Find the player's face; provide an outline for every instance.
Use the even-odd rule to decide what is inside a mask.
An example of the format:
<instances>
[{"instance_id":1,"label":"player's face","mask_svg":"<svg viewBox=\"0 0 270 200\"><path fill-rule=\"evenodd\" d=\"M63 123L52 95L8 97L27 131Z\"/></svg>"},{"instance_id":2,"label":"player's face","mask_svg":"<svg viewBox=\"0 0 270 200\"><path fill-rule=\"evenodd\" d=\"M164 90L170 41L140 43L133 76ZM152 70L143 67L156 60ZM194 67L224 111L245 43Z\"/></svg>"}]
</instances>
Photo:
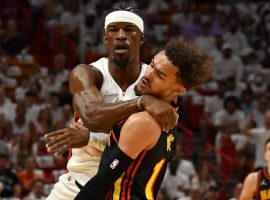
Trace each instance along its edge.
<instances>
[{"instance_id":1,"label":"player's face","mask_svg":"<svg viewBox=\"0 0 270 200\"><path fill-rule=\"evenodd\" d=\"M138 56L140 52L140 47L143 42L144 38L144 36L137 26L131 23L125 22L113 22L108 25L105 31L104 36L104 43L108 45L109 56L114 58L115 59L127 59L133 55L134 55Z\"/></svg>"},{"instance_id":2,"label":"player's face","mask_svg":"<svg viewBox=\"0 0 270 200\"><path fill-rule=\"evenodd\" d=\"M137 95L150 94L157 97L164 99L170 99L168 98L173 97L177 96L186 91L186 90L180 83L178 77L177 79L178 68L171 63L166 56L164 51L163 51L159 53L152 59L152 61L145 74L141 79L136 87L136 91Z\"/></svg>"},{"instance_id":3,"label":"player's face","mask_svg":"<svg viewBox=\"0 0 270 200\"><path fill-rule=\"evenodd\" d=\"M266 144L265 148L265 152L264 156L266 161L267 161L269 167L270 165L270 143L269 143L267 144Z\"/></svg>"}]
</instances>

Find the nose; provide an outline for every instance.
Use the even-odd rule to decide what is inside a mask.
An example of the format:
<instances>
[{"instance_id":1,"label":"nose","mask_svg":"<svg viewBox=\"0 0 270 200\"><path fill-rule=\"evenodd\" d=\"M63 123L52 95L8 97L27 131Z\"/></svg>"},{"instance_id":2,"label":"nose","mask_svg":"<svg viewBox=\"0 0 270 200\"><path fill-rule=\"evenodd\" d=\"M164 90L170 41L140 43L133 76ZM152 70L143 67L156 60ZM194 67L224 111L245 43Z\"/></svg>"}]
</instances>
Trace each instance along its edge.
<instances>
[{"instance_id":1,"label":"nose","mask_svg":"<svg viewBox=\"0 0 270 200\"><path fill-rule=\"evenodd\" d=\"M127 39L125 31L123 29L119 29L117 36L117 38L115 39L120 40L126 40Z\"/></svg>"}]
</instances>

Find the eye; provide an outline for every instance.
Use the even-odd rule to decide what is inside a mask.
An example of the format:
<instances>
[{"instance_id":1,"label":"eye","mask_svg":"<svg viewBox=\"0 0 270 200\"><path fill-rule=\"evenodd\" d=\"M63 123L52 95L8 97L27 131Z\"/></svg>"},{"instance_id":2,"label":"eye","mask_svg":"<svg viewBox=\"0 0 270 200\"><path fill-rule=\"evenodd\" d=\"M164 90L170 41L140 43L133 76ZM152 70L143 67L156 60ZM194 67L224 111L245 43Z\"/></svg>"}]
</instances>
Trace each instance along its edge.
<instances>
[{"instance_id":1,"label":"eye","mask_svg":"<svg viewBox=\"0 0 270 200\"><path fill-rule=\"evenodd\" d=\"M133 27L127 27L125 30L125 31L130 33L134 31L135 31Z\"/></svg>"},{"instance_id":2,"label":"eye","mask_svg":"<svg viewBox=\"0 0 270 200\"><path fill-rule=\"evenodd\" d=\"M111 27L108 28L108 32L112 32L113 33L117 32L117 28L111 26Z\"/></svg>"}]
</instances>

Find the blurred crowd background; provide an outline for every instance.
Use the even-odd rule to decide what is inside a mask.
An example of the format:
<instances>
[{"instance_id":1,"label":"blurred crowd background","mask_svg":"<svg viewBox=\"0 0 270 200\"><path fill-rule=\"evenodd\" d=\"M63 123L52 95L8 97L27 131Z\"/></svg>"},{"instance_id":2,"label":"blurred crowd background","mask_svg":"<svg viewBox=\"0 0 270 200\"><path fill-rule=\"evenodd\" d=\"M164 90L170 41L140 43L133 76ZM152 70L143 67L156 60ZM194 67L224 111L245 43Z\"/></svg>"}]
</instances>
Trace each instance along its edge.
<instances>
[{"instance_id":1,"label":"blurred crowd background","mask_svg":"<svg viewBox=\"0 0 270 200\"><path fill-rule=\"evenodd\" d=\"M212 80L198 89L189 92L181 98L181 113L179 125L177 158L169 165L159 197L164 200L207 200L238 199L242 187L242 183L247 173L265 166L264 157L264 143L270 135L269 91L270 75L270 1L234 0L197 1L193 0L138 0L128 2L133 6L141 10L145 19L146 43L142 46L141 61L148 63L156 52L162 49L169 38L185 36L190 38L202 49L208 52L213 59L214 73ZM102 42L104 15L119 1L101 0L0 0L0 198L9 198L31 200L44 199L60 175L65 172L67 156L57 157L48 154L44 145L43 134L66 127L73 121L72 97L69 90L68 79L69 71L78 63L89 63L107 54L106 47Z\"/></svg>"}]
</instances>

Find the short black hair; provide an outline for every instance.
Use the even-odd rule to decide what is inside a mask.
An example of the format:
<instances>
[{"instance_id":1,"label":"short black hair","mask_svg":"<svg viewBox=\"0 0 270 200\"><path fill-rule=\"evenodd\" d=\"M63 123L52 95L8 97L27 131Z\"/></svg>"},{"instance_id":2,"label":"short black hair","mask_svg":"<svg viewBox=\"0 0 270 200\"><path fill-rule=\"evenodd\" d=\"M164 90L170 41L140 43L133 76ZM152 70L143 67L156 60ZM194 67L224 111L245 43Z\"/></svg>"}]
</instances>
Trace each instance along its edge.
<instances>
[{"instance_id":1,"label":"short black hair","mask_svg":"<svg viewBox=\"0 0 270 200\"><path fill-rule=\"evenodd\" d=\"M142 12L136 8L132 7L129 3L125 2L121 2L120 4L115 7L109 10L107 14L108 14L115 11L126 11L131 12L139 16L144 20L144 17Z\"/></svg>"},{"instance_id":2,"label":"short black hair","mask_svg":"<svg viewBox=\"0 0 270 200\"><path fill-rule=\"evenodd\" d=\"M234 96L230 96L226 97L226 99L224 101L224 105L223 105L225 109L226 109L229 102L234 102L236 106L236 108L239 108L239 104L240 104L239 100Z\"/></svg>"},{"instance_id":3,"label":"short black hair","mask_svg":"<svg viewBox=\"0 0 270 200\"><path fill-rule=\"evenodd\" d=\"M213 69L211 60L209 56L198 48L192 41L186 38L174 38L166 44L165 50L165 54L172 64L179 68L179 72L177 75L180 81L185 87L188 90L195 87L200 85L205 82L211 79Z\"/></svg>"}]
</instances>

